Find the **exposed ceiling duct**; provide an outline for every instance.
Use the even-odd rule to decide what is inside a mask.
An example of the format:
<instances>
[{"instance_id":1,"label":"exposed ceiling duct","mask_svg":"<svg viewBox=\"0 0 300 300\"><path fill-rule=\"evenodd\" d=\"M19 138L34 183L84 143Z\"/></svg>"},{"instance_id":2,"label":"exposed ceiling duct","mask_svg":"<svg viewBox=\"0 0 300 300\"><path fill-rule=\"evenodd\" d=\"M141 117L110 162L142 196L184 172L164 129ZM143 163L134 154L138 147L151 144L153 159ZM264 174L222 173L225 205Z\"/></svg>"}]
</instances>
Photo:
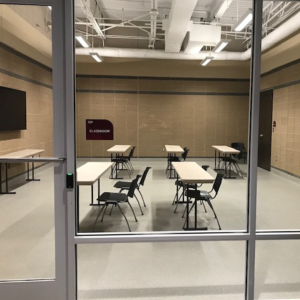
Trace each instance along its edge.
<instances>
[{"instance_id":1,"label":"exposed ceiling duct","mask_svg":"<svg viewBox=\"0 0 300 300\"><path fill-rule=\"evenodd\" d=\"M181 46L184 39L189 28L192 24L191 18L197 4L198 0L173 0L170 14L168 19L163 20L163 27L165 30L165 52L180 52Z\"/></svg>"},{"instance_id":2,"label":"exposed ceiling duct","mask_svg":"<svg viewBox=\"0 0 300 300\"><path fill-rule=\"evenodd\" d=\"M184 53L189 54L197 54L201 50L203 46L210 46L214 47L221 39L221 26L207 25L193 24L192 28L191 29L187 34L183 44Z\"/></svg>"},{"instance_id":3,"label":"exposed ceiling duct","mask_svg":"<svg viewBox=\"0 0 300 300\"><path fill-rule=\"evenodd\" d=\"M198 54L173 53L168 53L161 50L149 50L133 49L111 48L96 48L92 49L97 52L100 56L107 57L139 58L156 59L163 59L186 60L202 60L211 53L202 51ZM296 31L300 29L300 12L296 14L267 36L262 40L262 51L266 50L273 46ZM214 53L214 60L246 60L250 59L251 55L251 49L246 50L248 51L242 52L226 52ZM79 48L75 50L77 55L89 55L90 49Z\"/></svg>"}]
</instances>

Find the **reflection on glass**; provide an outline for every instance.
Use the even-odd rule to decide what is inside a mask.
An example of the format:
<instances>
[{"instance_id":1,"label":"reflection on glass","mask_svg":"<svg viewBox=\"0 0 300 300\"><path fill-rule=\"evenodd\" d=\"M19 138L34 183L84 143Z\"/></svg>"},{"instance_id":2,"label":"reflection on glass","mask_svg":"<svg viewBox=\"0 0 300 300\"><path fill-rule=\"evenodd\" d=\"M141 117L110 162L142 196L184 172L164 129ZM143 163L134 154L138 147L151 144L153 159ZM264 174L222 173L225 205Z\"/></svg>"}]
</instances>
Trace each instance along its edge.
<instances>
[{"instance_id":1,"label":"reflection on glass","mask_svg":"<svg viewBox=\"0 0 300 300\"><path fill-rule=\"evenodd\" d=\"M298 253L299 253L300 245L299 241L258 241L256 245L255 290L255 299L299 299L300 295L299 281L300 279L300 261Z\"/></svg>"},{"instance_id":2,"label":"reflection on glass","mask_svg":"<svg viewBox=\"0 0 300 300\"><path fill-rule=\"evenodd\" d=\"M299 2L293 2L277 1L273 3L265 0L263 21L264 27L262 45L268 52L261 57L262 71L261 82L259 130L258 157L258 170L257 229L300 229L300 223L297 212L300 208L298 199L300 191L299 179L300 173L300 157L299 153L300 139L300 108L299 59L299 52L289 46L295 41L300 39L292 24L298 24L299 16ZM276 35L280 40L280 46L270 48L269 42Z\"/></svg>"},{"instance_id":3,"label":"reflection on glass","mask_svg":"<svg viewBox=\"0 0 300 300\"><path fill-rule=\"evenodd\" d=\"M47 7L15 5L0 5L0 100L0 158L53 157L53 109L52 90L51 51L52 44L51 31L47 24L52 19ZM54 174L52 164L36 163L1 163L0 170L0 220L0 281L5 280L49 278L55 278L54 251Z\"/></svg>"},{"instance_id":4,"label":"reflection on glass","mask_svg":"<svg viewBox=\"0 0 300 300\"><path fill-rule=\"evenodd\" d=\"M158 243L87 245L78 245L78 299L99 299L103 298L118 299L166 299L170 298L203 299L211 298L244 300L244 283L245 273L244 261L245 247L243 242L189 242L187 243Z\"/></svg>"},{"instance_id":5,"label":"reflection on glass","mask_svg":"<svg viewBox=\"0 0 300 300\"><path fill-rule=\"evenodd\" d=\"M106 57L101 36L95 27L85 30L86 19L79 16L84 12L80 6L76 7L78 18L75 23L75 35L81 37L86 43L76 42L77 84L76 114L78 170L80 178L78 182L79 190L78 211L79 231L83 233L96 232L109 232L176 231L201 229L214 230L246 230L247 164L249 97L250 55L246 61L241 60L251 52L247 50L251 39L251 23L239 32L233 32L232 27L253 4L242 5L237 1L219 1L220 7L213 22L208 15L199 21L193 19L193 31L198 38L205 29L204 48L199 40L187 44L184 55L178 48L178 55L190 56L199 51L199 61L181 60L170 60L160 56L150 60L144 59L136 62L136 58L126 58ZM104 47L129 48L134 55L135 41L123 37L133 35L131 26L120 28L117 23L112 29L101 23L101 31L106 37ZM104 193L127 193L131 182L139 175L143 175L147 167L150 167L143 186L138 179L138 188L132 198ZM157 36L164 37L157 40L151 55L168 52L168 44L161 26L157 26ZM172 164L177 161L195 162L194 168L180 171ZM189 187L191 193L182 192L182 186L186 187L184 174L191 176L198 174ZM92 167L91 163L112 162L113 166L103 173L104 164ZM90 53L97 53L102 59L102 63L95 63ZM91 169L96 170L91 180L84 173ZM216 179L218 174L227 175L221 183ZM148 51L148 44L139 44L143 50ZM207 57L211 57L205 66L200 64ZM150 26L135 20L134 25ZM102 197L98 198L98 178ZM136 31L138 40L143 31ZM161 24L163 16L159 15L157 20ZM108 19L115 17L108 12ZM150 15L142 17L150 21ZM124 15L125 22L129 16ZM108 128L106 122L112 125ZM187 201L186 196L192 197Z\"/></svg>"}]
</instances>

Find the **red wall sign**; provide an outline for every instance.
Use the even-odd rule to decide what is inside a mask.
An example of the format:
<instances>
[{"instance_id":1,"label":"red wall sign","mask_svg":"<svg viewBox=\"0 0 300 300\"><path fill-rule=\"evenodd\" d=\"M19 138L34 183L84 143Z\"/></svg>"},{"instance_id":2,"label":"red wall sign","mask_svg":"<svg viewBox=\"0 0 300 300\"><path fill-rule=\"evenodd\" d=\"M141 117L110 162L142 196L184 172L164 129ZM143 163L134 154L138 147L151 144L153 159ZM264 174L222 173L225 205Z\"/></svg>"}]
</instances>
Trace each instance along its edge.
<instances>
[{"instance_id":1,"label":"red wall sign","mask_svg":"<svg viewBox=\"0 0 300 300\"><path fill-rule=\"evenodd\" d=\"M86 119L86 140L113 140L113 125L109 120L101 119Z\"/></svg>"}]
</instances>

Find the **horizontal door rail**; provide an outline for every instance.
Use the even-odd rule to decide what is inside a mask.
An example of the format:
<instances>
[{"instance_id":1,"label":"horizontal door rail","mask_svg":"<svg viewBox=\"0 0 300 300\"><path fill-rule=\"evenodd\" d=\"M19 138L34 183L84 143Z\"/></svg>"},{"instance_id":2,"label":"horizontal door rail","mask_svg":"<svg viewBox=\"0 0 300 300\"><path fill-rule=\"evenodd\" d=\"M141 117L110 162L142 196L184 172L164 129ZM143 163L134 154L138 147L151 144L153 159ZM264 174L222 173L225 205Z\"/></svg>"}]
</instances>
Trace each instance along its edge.
<instances>
[{"instance_id":1,"label":"horizontal door rail","mask_svg":"<svg viewBox=\"0 0 300 300\"><path fill-rule=\"evenodd\" d=\"M63 158L48 157L36 158L29 157L27 158L0 158L0 163L21 163L34 162L32 163L39 162L63 162L67 159Z\"/></svg>"}]
</instances>

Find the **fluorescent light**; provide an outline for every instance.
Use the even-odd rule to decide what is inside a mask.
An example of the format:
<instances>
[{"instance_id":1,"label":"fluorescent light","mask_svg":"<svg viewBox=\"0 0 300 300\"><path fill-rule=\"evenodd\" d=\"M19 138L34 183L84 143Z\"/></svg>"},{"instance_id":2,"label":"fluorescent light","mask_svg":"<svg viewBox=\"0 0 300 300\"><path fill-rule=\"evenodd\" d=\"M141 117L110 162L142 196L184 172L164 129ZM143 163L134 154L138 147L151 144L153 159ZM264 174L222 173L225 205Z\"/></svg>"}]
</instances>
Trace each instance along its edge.
<instances>
[{"instance_id":1,"label":"fluorescent light","mask_svg":"<svg viewBox=\"0 0 300 300\"><path fill-rule=\"evenodd\" d=\"M89 48L91 46L89 42L85 39L83 35L79 34L75 36L75 37L81 45L85 48Z\"/></svg>"},{"instance_id":2,"label":"fluorescent light","mask_svg":"<svg viewBox=\"0 0 300 300\"><path fill-rule=\"evenodd\" d=\"M52 10L52 6L48 6L49 9Z\"/></svg>"},{"instance_id":3,"label":"fluorescent light","mask_svg":"<svg viewBox=\"0 0 300 300\"><path fill-rule=\"evenodd\" d=\"M97 52L90 52L89 54L98 62L102 62L102 59Z\"/></svg>"},{"instance_id":4,"label":"fluorescent light","mask_svg":"<svg viewBox=\"0 0 300 300\"><path fill-rule=\"evenodd\" d=\"M210 56L207 56L201 63L202 66L206 66L214 57Z\"/></svg>"},{"instance_id":5,"label":"fluorescent light","mask_svg":"<svg viewBox=\"0 0 300 300\"><path fill-rule=\"evenodd\" d=\"M228 9L230 5L233 0L223 0L222 4L219 6L215 13L215 18L222 18L222 17L227 9Z\"/></svg>"},{"instance_id":6,"label":"fluorescent light","mask_svg":"<svg viewBox=\"0 0 300 300\"><path fill-rule=\"evenodd\" d=\"M216 45L212 51L217 53L222 51L228 44L231 40L223 39L219 41L217 45Z\"/></svg>"},{"instance_id":7,"label":"fluorescent light","mask_svg":"<svg viewBox=\"0 0 300 300\"><path fill-rule=\"evenodd\" d=\"M252 20L253 18L253 14L251 9L248 9L246 12L238 21L233 27L233 30L238 32L243 30Z\"/></svg>"}]
</instances>

